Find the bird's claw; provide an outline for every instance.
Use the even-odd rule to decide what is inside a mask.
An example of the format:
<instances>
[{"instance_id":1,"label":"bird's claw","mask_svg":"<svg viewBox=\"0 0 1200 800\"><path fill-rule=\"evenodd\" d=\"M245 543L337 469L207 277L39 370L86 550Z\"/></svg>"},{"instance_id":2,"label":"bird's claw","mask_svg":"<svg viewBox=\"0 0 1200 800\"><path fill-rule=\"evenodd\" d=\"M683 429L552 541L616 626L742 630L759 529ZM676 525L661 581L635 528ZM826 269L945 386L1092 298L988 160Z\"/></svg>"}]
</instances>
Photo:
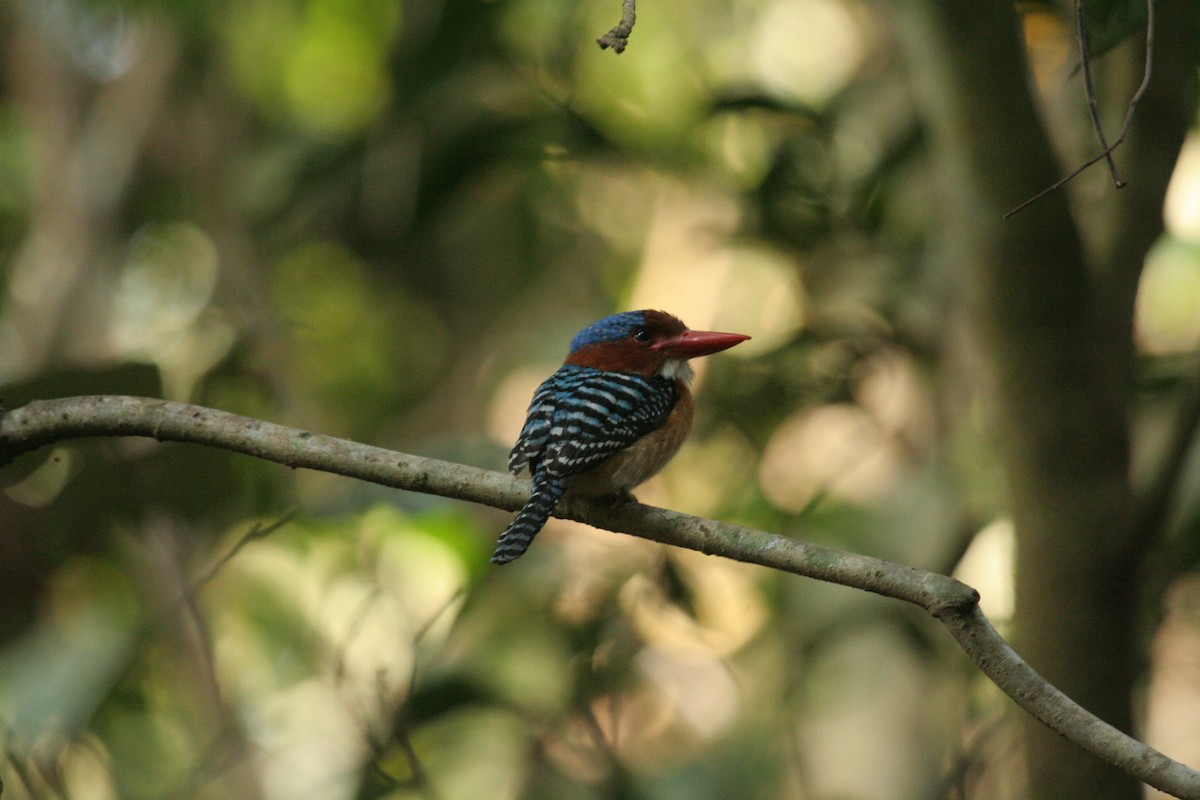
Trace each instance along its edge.
<instances>
[{"instance_id":1,"label":"bird's claw","mask_svg":"<svg viewBox=\"0 0 1200 800\"><path fill-rule=\"evenodd\" d=\"M607 504L607 509L610 513L615 511L625 505L638 503L636 496L628 489L623 489L610 498Z\"/></svg>"}]
</instances>

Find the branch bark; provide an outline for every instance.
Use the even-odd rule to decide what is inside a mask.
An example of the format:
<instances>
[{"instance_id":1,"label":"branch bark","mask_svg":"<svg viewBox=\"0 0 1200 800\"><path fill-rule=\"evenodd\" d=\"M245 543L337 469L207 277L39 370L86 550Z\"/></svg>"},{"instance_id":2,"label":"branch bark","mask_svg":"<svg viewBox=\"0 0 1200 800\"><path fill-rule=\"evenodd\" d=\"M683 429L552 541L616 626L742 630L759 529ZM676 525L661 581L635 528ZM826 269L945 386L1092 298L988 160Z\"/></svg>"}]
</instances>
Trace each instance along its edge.
<instances>
[{"instance_id":1,"label":"branch bark","mask_svg":"<svg viewBox=\"0 0 1200 800\"><path fill-rule=\"evenodd\" d=\"M977 591L952 578L862 555L814 545L763 531L632 503L610 510L606 505L572 499L555 514L605 529L855 588L916 604L938 619L985 675L1035 718L1076 745L1146 783L1185 800L1200 800L1200 774L1135 740L1086 711L1045 680L1004 642L979 609ZM0 467L25 453L65 440L87 437L142 436L165 442L187 442L225 449L293 467L320 470L396 488L515 510L528 498L527 482L502 473L393 451L198 406L146 398L115 396L87 396L32 402L0 417Z\"/></svg>"}]
</instances>

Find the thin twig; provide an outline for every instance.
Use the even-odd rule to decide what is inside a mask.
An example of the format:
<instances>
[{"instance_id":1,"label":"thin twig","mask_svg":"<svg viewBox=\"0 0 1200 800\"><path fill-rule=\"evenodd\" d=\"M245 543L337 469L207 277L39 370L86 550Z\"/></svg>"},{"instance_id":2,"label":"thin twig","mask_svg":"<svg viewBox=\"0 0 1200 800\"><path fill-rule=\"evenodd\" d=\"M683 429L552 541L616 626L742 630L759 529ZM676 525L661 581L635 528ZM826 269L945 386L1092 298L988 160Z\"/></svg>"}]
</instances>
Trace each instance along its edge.
<instances>
[{"instance_id":1,"label":"thin twig","mask_svg":"<svg viewBox=\"0 0 1200 800\"><path fill-rule=\"evenodd\" d=\"M402 787L411 787L420 791L431 800L437 800L440 795L429 780L427 772L412 742L408 732L405 728L401 727L393 731L393 736L403 752L407 761L411 776L410 780L401 784Z\"/></svg>"},{"instance_id":2,"label":"thin twig","mask_svg":"<svg viewBox=\"0 0 1200 800\"><path fill-rule=\"evenodd\" d=\"M39 781L36 781L29 767L33 760L32 756L27 752L17 753L9 742L13 736L8 724L0 718L0 734L3 740L3 752L4 760L8 762L10 772L16 775L17 779L31 796L35 796L38 792ZM61 793L47 785L47 791L52 792L58 797L62 797Z\"/></svg>"},{"instance_id":3,"label":"thin twig","mask_svg":"<svg viewBox=\"0 0 1200 800\"><path fill-rule=\"evenodd\" d=\"M292 521L297 515L296 510L291 510L270 524L265 526L260 522L256 522L250 530L240 538L226 554L216 562L201 576L194 581L191 588L193 592L214 579L221 570L249 543L263 539Z\"/></svg>"},{"instance_id":4,"label":"thin twig","mask_svg":"<svg viewBox=\"0 0 1200 800\"><path fill-rule=\"evenodd\" d=\"M988 763L990 754L983 752L988 741L1011 722L1007 715L1001 714L984 723L965 737L960 750L954 755L952 762L946 769L940 782L935 796L961 798L965 800L971 797L968 784L972 771L979 769Z\"/></svg>"},{"instance_id":5,"label":"thin twig","mask_svg":"<svg viewBox=\"0 0 1200 800\"><path fill-rule=\"evenodd\" d=\"M602 50L610 47L618 54L624 52L636 20L636 0L622 0L622 16L620 22L607 33L598 38L597 42Z\"/></svg>"},{"instance_id":6,"label":"thin twig","mask_svg":"<svg viewBox=\"0 0 1200 800\"><path fill-rule=\"evenodd\" d=\"M1077 41L1079 48L1085 93L1093 128L1106 159L1116 188L1122 188L1126 184L1121 178L1105 137L1092 78L1091 64L1088 35L1085 22L1084 0L1076 0Z\"/></svg>"},{"instance_id":7,"label":"thin twig","mask_svg":"<svg viewBox=\"0 0 1200 800\"><path fill-rule=\"evenodd\" d=\"M611 741L589 703L585 700L577 708L577 712L583 721L596 750L602 754L607 762L610 769L615 772L621 769L621 763L616 751L617 743L617 721L613 718L613 729ZM615 703L615 698L610 695L607 699L610 704Z\"/></svg>"},{"instance_id":8,"label":"thin twig","mask_svg":"<svg viewBox=\"0 0 1200 800\"><path fill-rule=\"evenodd\" d=\"M1139 500L1137 523L1140 535L1144 537L1156 536L1167 518L1173 496L1178 491L1188 455L1192 452L1200 426L1200 372L1196 372L1191 379L1182 395L1162 457Z\"/></svg>"},{"instance_id":9,"label":"thin twig","mask_svg":"<svg viewBox=\"0 0 1200 800\"><path fill-rule=\"evenodd\" d=\"M629 502L619 506L577 498L564 503L555 515L655 541L880 594L916 604L941 621L983 673L1032 716L1079 747L1150 785L1185 800L1200 800L1200 774L1096 718L1043 678L1005 642L978 608L978 592L953 578L858 554L820 546L754 529ZM0 416L0 451L8 458L68 439L101 436L157 436L160 440L197 443L254 456L296 468L316 469L406 490L476 502L507 510L517 510L528 498L528 482L509 475L360 444L198 406L146 398L111 396L89 396L34 402Z\"/></svg>"},{"instance_id":10,"label":"thin twig","mask_svg":"<svg viewBox=\"0 0 1200 800\"><path fill-rule=\"evenodd\" d=\"M1136 107L1148 87L1152 73L1154 29L1154 0L1146 0L1147 10L1145 56L1143 78L1141 83L1127 105L1127 110L1120 133L1116 140L1101 152L1088 160L1065 177L1020 204L1005 214L1003 218L1008 219L1028 206L1061 187L1088 168L1103 159L1108 158L1111 153L1126 140ZM1122 182L1117 188L1126 185Z\"/></svg>"},{"instance_id":11,"label":"thin twig","mask_svg":"<svg viewBox=\"0 0 1200 800\"><path fill-rule=\"evenodd\" d=\"M411 741L401 707L393 715L390 738L386 740L372 732L369 725L363 722L364 739L369 745L373 755L371 766L373 772L399 789L408 788L419 790L432 800L438 800L438 794L429 780L428 775ZM404 753L409 766L410 777L402 780L391 774L381 763L387 752L387 746L390 741L395 741ZM413 636L412 644L414 653L422 640L442 614L464 595L464 591L459 589L423 623L419 627ZM344 675L344 653L364 619L372 603L362 603L352 624L353 634L349 633L345 638L339 655L335 673L340 683ZM377 698L380 705L388 705L390 701L385 672L381 670L376 674ZM412 697L415 692L417 665L415 660L410 675L408 696ZM376 585L369 598L372 602L383 590Z\"/></svg>"},{"instance_id":12,"label":"thin twig","mask_svg":"<svg viewBox=\"0 0 1200 800\"><path fill-rule=\"evenodd\" d=\"M354 639L358 636L367 620L372 607L382 595L383 590L377 583L360 601L346 628L340 642L335 649L337 654L332 669L335 685L341 686L345 678L346 662L346 654Z\"/></svg>"}]
</instances>

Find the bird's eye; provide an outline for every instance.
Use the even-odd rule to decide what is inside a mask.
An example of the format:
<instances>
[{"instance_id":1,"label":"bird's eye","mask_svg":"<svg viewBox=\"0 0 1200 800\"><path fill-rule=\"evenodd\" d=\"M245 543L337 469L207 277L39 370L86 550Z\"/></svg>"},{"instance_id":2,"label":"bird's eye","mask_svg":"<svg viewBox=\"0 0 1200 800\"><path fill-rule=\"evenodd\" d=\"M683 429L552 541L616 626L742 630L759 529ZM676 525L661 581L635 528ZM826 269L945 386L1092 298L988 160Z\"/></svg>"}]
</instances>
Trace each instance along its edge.
<instances>
[{"instance_id":1,"label":"bird's eye","mask_svg":"<svg viewBox=\"0 0 1200 800\"><path fill-rule=\"evenodd\" d=\"M653 339L651 332L646 328L640 328L634 332L633 337L635 341L641 344L649 344Z\"/></svg>"}]
</instances>

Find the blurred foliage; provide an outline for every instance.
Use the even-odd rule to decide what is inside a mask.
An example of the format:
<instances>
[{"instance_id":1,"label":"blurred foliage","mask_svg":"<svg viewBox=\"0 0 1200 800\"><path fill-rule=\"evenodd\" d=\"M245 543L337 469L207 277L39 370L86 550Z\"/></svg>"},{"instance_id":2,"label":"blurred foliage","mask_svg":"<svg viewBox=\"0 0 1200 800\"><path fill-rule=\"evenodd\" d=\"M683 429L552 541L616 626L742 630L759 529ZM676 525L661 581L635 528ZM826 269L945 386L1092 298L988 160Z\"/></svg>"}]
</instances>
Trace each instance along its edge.
<instances>
[{"instance_id":1,"label":"blurred foliage","mask_svg":"<svg viewBox=\"0 0 1200 800\"><path fill-rule=\"evenodd\" d=\"M662 1L643 8L628 52L618 58L593 44L620 12L611 0L369 0L3 0L0 115L0 382L9 408L40 397L103 392L161 395L414 452L501 469L534 385L555 366L576 329L616 308L666 307L695 326L744 330L755 340L700 367L697 432L666 473L638 492L642 499L947 572L972 546L985 599L1005 596L1007 529L975 539L1003 506L955 296L956 270L925 245L936 210L924 146L886 30L871 5L852 0ZM81 442L26 456L5 470L0 498L0 740L5 798L658 798L1011 796L1014 757L1000 702L928 619L890 602L556 521L515 566L490 568L485 557L506 516L186 446L123 441ZM1152 258L1138 329L1148 363L1146 425L1165 419L1199 337L1200 241L1175 229ZM1200 549L1194 512L1178 537L1192 565Z\"/></svg>"}]
</instances>

